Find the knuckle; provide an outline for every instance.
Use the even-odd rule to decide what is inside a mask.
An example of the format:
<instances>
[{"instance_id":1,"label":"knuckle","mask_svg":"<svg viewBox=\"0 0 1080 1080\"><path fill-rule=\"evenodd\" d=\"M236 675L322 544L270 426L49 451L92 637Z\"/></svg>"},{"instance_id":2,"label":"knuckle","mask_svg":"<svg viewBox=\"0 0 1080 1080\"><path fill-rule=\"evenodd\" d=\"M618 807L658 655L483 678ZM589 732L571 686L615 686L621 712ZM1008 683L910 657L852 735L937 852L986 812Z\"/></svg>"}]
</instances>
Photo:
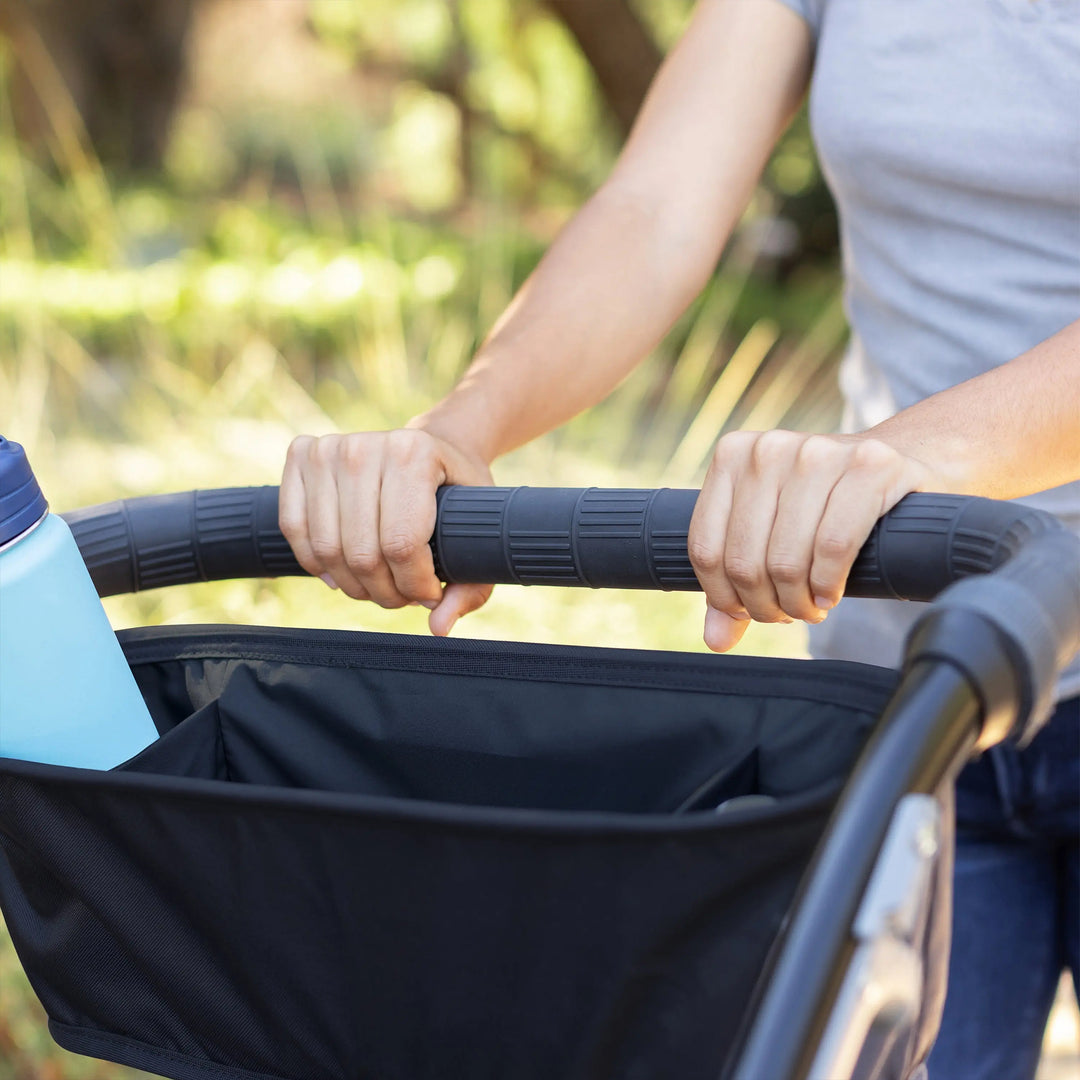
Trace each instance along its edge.
<instances>
[{"instance_id":1,"label":"knuckle","mask_svg":"<svg viewBox=\"0 0 1080 1080\"><path fill-rule=\"evenodd\" d=\"M279 529L290 543L303 537L304 531L304 521L301 516L290 510L279 509Z\"/></svg>"},{"instance_id":2,"label":"knuckle","mask_svg":"<svg viewBox=\"0 0 1080 1080\"><path fill-rule=\"evenodd\" d=\"M831 561L842 560L855 556L858 546L854 538L846 534L829 532L818 536L815 546L817 554Z\"/></svg>"},{"instance_id":3,"label":"knuckle","mask_svg":"<svg viewBox=\"0 0 1080 1080\"><path fill-rule=\"evenodd\" d=\"M382 557L380 551L365 547L351 547L344 554L346 564L352 572L362 578L374 574L382 564Z\"/></svg>"},{"instance_id":4,"label":"knuckle","mask_svg":"<svg viewBox=\"0 0 1080 1080\"><path fill-rule=\"evenodd\" d=\"M765 580L764 566L754 560L738 555L731 555L724 559L724 568L728 577L739 587L747 589L754 589L762 585Z\"/></svg>"},{"instance_id":5,"label":"knuckle","mask_svg":"<svg viewBox=\"0 0 1080 1080\"><path fill-rule=\"evenodd\" d=\"M286 457L287 461L296 462L309 456L311 450L317 441L312 435L298 435L292 439L288 447Z\"/></svg>"},{"instance_id":6,"label":"knuckle","mask_svg":"<svg viewBox=\"0 0 1080 1080\"><path fill-rule=\"evenodd\" d=\"M373 450L372 441L366 434L356 433L343 438L340 448L341 457L346 466L352 471L358 470L371 458Z\"/></svg>"},{"instance_id":7,"label":"knuckle","mask_svg":"<svg viewBox=\"0 0 1080 1080\"><path fill-rule=\"evenodd\" d=\"M802 443L797 452L796 459L798 466L808 472L816 471L836 459L839 448L835 442L825 436L817 435L811 435Z\"/></svg>"},{"instance_id":8,"label":"knuckle","mask_svg":"<svg viewBox=\"0 0 1080 1080\"><path fill-rule=\"evenodd\" d=\"M379 606L388 610L397 610L407 605L409 601L402 597L398 596L384 596L380 597L372 597Z\"/></svg>"},{"instance_id":9,"label":"knuckle","mask_svg":"<svg viewBox=\"0 0 1080 1080\"><path fill-rule=\"evenodd\" d=\"M790 616L785 612L779 608L770 607L768 608L756 608L750 609L750 614L755 621L765 623L777 623L790 621Z\"/></svg>"},{"instance_id":10,"label":"knuckle","mask_svg":"<svg viewBox=\"0 0 1080 1080\"><path fill-rule=\"evenodd\" d=\"M856 444L852 452L852 462L857 467L875 470L890 467L896 459L896 453L888 445L876 440L864 440Z\"/></svg>"},{"instance_id":11,"label":"knuckle","mask_svg":"<svg viewBox=\"0 0 1080 1080\"><path fill-rule=\"evenodd\" d=\"M355 600L367 600L371 598L368 593L360 584L346 580L338 583L341 590L344 594Z\"/></svg>"},{"instance_id":12,"label":"knuckle","mask_svg":"<svg viewBox=\"0 0 1080 1080\"><path fill-rule=\"evenodd\" d=\"M409 562L421 552L423 544L417 535L405 532L395 531L384 537L382 541L382 552L388 561L396 563Z\"/></svg>"},{"instance_id":13,"label":"knuckle","mask_svg":"<svg viewBox=\"0 0 1080 1080\"><path fill-rule=\"evenodd\" d=\"M753 445L751 452L751 459L754 465L760 468L767 468L783 460L789 455L796 437L790 432L778 429L760 433Z\"/></svg>"},{"instance_id":14,"label":"knuckle","mask_svg":"<svg viewBox=\"0 0 1080 1080\"><path fill-rule=\"evenodd\" d=\"M711 573L723 568L722 550L716 545L706 540L695 538L691 538L688 542L688 553L692 566L696 569L706 573Z\"/></svg>"},{"instance_id":15,"label":"knuckle","mask_svg":"<svg viewBox=\"0 0 1080 1080\"><path fill-rule=\"evenodd\" d=\"M399 428L389 432L386 437L387 452L392 459L400 463L408 462L414 459L421 451L424 440L423 433L407 428Z\"/></svg>"},{"instance_id":16,"label":"knuckle","mask_svg":"<svg viewBox=\"0 0 1080 1080\"><path fill-rule=\"evenodd\" d=\"M313 555L322 564L332 564L339 561L342 553L340 541L324 537L310 537L310 544Z\"/></svg>"},{"instance_id":17,"label":"knuckle","mask_svg":"<svg viewBox=\"0 0 1080 1080\"><path fill-rule=\"evenodd\" d=\"M341 437L336 435L329 435L318 438L311 447L308 455L311 460L322 466L333 465L336 461L341 442Z\"/></svg>"},{"instance_id":18,"label":"knuckle","mask_svg":"<svg viewBox=\"0 0 1080 1080\"><path fill-rule=\"evenodd\" d=\"M793 585L801 583L807 579L808 569L792 557L780 555L769 559L767 563L768 576L775 582L785 585Z\"/></svg>"},{"instance_id":19,"label":"knuckle","mask_svg":"<svg viewBox=\"0 0 1080 1080\"><path fill-rule=\"evenodd\" d=\"M716 443L713 452L713 463L718 467L725 467L744 458L752 450L759 433L744 431L734 431L723 435Z\"/></svg>"}]
</instances>

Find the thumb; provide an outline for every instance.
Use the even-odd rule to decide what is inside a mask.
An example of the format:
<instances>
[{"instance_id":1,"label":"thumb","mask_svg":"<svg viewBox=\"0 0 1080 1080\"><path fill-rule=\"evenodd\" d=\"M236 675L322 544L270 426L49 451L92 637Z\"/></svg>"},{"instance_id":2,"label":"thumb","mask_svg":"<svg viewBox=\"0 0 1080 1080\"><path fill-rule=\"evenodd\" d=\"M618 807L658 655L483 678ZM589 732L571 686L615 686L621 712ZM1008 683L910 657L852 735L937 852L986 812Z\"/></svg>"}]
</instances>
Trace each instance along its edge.
<instances>
[{"instance_id":1,"label":"thumb","mask_svg":"<svg viewBox=\"0 0 1080 1080\"><path fill-rule=\"evenodd\" d=\"M715 608L707 607L704 629L704 640L709 649L715 652L725 652L736 646L740 641L749 625L749 619L737 619Z\"/></svg>"},{"instance_id":2,"label":"thumb","mask_svg":"<svg viewBox=\"0 0 1080 1080\"><path fill-rule=\"evenodd\" d=\"M444 589L442 601L431 611L429 618L429 629L437 636L447 636L460 617L478 609L486 603L493 590L492 585L460 584L450 584Z\"/></svg>"},{"instance_id":3,"label":"thumb","mask_svg":"<svg viewBox=\"0 0 1080 1080\"><path fill-rule=\"evenodd\" d=\"M447 483L480 486L489 486L493 484L493 479L489 465L483 459L471 456L445 440L440 440L440 463Z\"/></svg>"}]
</instances>

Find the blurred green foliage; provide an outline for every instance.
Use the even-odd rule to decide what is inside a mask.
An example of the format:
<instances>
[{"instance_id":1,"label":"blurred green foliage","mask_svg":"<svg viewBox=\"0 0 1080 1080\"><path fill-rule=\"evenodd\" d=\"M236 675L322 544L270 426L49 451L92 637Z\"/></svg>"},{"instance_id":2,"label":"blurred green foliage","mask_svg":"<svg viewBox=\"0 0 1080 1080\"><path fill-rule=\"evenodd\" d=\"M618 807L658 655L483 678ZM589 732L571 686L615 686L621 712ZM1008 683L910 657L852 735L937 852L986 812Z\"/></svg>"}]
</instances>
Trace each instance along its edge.
<instances>
[{"instance_id":1,"label":"blurred green foliage","mask_svg":"<svg viewBox=\"0 0 1080 1080\"><path fill-rule=\"evenodd\" d=\"M353 97L311 94L299 76L284 100L192 100L178 114L161 176L136 180L104 173L62 94L48 102L52 127L45 156L15 138L8 85L12 56L0 43L0 431L24 443L55 509L129 495L199 486L276 482L286 446L295 433L397 426L448 389L558 228L607 173L618 143L587 62L564 26L538 3L521 0L311 0L305 34L321 65L354 88ZM736 238L708 287L649 360L602 406L507 459L497 472L501 482L688 486L698 480L712 442L721 431L738 425L831 428L838 417L833 367L846 331L838 299L832 213L801 118L779 148ZM479 637L700 649L700 603L691 596L597 596L529 590L499 595L461 630ZM310 582L233 583L109 600L113 624L208 621L333 626L424 632L424 612L386 612L352 603ZM135 1076L55 1049L0 925L0 1080ZM686 0L641 1L634 6L664 48L675 38L691 7ZM799 628L755 628L744 650L800 652Z\"/></svg>"}]
</instances>

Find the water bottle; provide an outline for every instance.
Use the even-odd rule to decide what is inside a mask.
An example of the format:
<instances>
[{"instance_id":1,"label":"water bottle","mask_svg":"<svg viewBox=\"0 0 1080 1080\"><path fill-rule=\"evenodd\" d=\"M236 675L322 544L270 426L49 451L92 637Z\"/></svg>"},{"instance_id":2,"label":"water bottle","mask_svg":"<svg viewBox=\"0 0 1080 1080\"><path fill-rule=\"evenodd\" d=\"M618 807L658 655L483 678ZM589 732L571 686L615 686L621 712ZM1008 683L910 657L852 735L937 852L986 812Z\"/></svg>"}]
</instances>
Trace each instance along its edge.
<instances>
[{"instance_id":1,"label":"water bottle","mask_svg":"<svg viewBox=\"0 0 1080 1080\"><path fill-rule=\"evenodd\" d=\"M158 734L104 611L70 530L61 518L51 513L21 446L0 437L0 756L68 766L107 770L129 759L156 739Z\"/></svg>"}]
</instances>

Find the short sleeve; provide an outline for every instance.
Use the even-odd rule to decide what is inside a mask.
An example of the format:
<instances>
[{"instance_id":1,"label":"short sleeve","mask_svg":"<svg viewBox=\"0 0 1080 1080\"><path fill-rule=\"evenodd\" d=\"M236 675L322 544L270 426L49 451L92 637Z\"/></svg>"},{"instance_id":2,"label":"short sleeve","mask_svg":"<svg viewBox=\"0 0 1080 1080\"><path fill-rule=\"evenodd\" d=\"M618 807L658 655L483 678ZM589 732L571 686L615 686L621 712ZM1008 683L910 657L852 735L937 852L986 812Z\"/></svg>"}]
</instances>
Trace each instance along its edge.
<instances>
[{"instance_id":1,"label":"short sleeve","mask_svg":"<svg viewBox=\"0 0 1080 1080\"><path fill-rule=\"evenodd\" d=\"M823 6L827 0L777 0L783 5L802 17L809 25L816 37L820 27Z\"/></svg>"}]
</instances>

